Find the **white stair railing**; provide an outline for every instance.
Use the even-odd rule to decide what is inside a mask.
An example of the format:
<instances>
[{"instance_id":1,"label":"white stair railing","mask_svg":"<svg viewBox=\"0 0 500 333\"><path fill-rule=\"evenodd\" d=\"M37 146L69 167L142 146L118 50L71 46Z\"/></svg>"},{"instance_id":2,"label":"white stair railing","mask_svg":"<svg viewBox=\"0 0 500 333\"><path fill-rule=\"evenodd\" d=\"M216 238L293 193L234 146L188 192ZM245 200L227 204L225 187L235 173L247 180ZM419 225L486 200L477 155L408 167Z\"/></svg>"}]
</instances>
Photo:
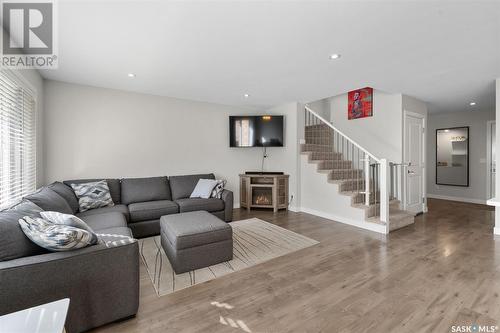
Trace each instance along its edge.
<instances>
[{"instance_id":1,"label":"white stair railing","mask_svg":"<svg viewBox=\"0 0 500 333\"><path fill-rule=\"evenodd\" d=\"M386 222L387 233L389 229L389 203L392 186L390 169L390 165L386 159L375 156L305 104L306 144L312 144L311 149L316 149L313 153L326 158L317 158L324 160L325 165L320 165L320 168L333 169L332 177L336 180L344 180L341 190L353 192L355 203L371 206L374 211L372 215L379 216L381 222Z\"/></svg>"}]
</instances>

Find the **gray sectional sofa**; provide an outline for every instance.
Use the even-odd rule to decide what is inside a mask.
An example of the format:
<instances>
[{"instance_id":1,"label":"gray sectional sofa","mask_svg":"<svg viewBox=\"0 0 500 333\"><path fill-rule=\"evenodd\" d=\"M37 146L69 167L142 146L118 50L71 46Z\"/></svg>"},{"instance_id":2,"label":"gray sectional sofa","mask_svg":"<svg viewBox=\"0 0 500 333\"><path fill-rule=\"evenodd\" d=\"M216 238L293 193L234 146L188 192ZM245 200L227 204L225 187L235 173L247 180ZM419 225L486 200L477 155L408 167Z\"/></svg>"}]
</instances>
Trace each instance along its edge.
<instances>
[{"instance_id":1,"label":"gray sectional sofa","mask_svg":"<svg viewBox=\"0 0 500 333\"><path fill-rule=\"evenodd\" d=\"M29 241L20 228L17 221L27 212L11 210L0 212L0 315L68 297L71 300L65 330L69 333L85 331L98 326L135 315L139 305L139 258L138 243L109 248L100 244L68 252L49 252ZM24 198L44 209L77 215L98 233L126 235L138 238L160 234L159 220L161 216L183 212L205 210L227 222L232 221L233 193L225 189L221 199L213 198L208 199L188 198L200 178L215 179L213 173L181 176L119 179L107 179L114 205L87 211L80 213L78 201L69 184L101 180L97 179L69 180L51 184Z\"/></svg>"}]
</instances>

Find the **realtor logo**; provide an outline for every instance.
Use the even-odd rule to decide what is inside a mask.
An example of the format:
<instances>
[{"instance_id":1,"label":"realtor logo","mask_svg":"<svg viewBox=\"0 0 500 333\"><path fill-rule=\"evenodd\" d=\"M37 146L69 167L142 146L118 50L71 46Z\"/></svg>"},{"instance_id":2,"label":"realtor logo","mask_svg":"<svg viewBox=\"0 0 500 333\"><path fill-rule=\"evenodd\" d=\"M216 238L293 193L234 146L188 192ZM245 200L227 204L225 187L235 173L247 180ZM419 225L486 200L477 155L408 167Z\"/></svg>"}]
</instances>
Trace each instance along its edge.
<instances>
[{"instance_id":1,"label":"realtor logo","mask_svg":"<svg viewBox=\"0 0 500 333\"><path fill-rule=\"evenodd\" d=\"M35 0L28 2L3 0L2 3L2 25L3 29L2 40L2 52L1 67L14 68L36 68L53 69L57 67L57 56L55 53L55 27L54 2L50 0L34 2Z\"/></svg>"}]
</instances>

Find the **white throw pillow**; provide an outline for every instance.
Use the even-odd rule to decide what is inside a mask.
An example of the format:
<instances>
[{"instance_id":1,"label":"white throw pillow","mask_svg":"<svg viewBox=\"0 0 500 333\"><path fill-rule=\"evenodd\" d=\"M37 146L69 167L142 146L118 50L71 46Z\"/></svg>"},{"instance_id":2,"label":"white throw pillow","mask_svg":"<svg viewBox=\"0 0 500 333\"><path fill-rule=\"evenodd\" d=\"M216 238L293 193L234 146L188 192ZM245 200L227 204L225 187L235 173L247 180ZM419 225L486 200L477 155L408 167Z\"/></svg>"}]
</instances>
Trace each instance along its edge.
<instances>
[{"instance_id":1,"label":"white throw pillow","mask_svg":"<svg viewBox=\"0 0 500 333\"><path fill-rule=\"evenodd\" d=\"M209 198L214 188L218 183L218 181L217 180L209 179L199 179L199 180L195 188L192 193L191 192L190 198Z\"/></svg>"}]
</instances>

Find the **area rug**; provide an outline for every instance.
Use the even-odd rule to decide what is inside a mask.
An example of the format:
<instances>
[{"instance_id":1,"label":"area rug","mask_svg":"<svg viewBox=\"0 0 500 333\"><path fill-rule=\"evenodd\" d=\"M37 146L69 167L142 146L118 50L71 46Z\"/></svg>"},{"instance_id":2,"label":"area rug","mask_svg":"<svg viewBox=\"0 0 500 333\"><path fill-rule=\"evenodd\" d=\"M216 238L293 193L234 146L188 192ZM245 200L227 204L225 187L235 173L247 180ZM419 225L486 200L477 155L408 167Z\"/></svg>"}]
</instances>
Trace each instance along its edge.
<instances>
[{"instance_id":1,"label":"area rug","mask_svg":"<svg viewBox=\"0 0 500 333\"><path fill-rule=\"evenodd\" d=\"M140 253L154 287L159 297L207 281L223 276L293 252L320 243L312 239L256 218L230 222L233 230L233 260L204 268L180 274L175 274L165 253L161 246L160 235L139 240Z\"/></svg>"}]
</instances>

